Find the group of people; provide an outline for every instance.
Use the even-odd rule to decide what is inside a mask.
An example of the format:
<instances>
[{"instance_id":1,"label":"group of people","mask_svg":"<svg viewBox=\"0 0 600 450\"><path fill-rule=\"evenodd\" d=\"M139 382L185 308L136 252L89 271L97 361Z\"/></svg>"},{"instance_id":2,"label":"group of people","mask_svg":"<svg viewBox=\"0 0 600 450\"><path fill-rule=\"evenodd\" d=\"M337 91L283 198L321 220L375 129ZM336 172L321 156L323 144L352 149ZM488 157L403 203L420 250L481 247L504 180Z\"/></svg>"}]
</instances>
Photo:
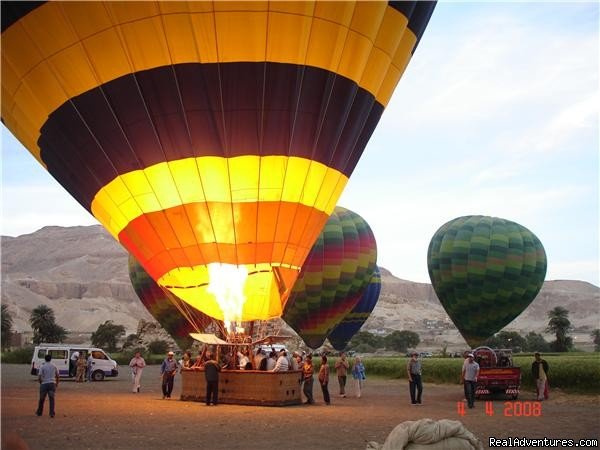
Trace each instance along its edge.
<instances>
[{"instance_id":1,"label":"group of people","mask_svg":"<svg viewBox=\"0 0 600 450\"><path fill-rule=\"evenodd\" d=\"M192 370L199 367L204 370L206 381L206 405L218 405L219 372L228 365L216 362L213 352L204 347L194 362L189 351L185 353L181 361L177 362L172 351L168 352L167 356L161 365L160 371L163 399L171 399L175 376L178 370ZM306 404L313 404L314 369L311 354L305 355L295 351L289 359L286 350L281 350L276 360L272 354L267 358L259 348L252 363L247 352L239 352L239 368L277 371L302 370L301 381ZM50 417L55 417L55 394L59 381L59 372L55 365L51 363L51 355L47 354L38 374L38 380L40 384L40 394L36 415L42 415L46 397L49 397ZM467 351L461 372L461 382L464 387L465 398L469 408L474 408L475 391L480 369L479 364L475 361L473 353ZM413 352L407 364L407 373L411 405L422 405L423 384L422 379L422 365L417 352ZM549 365L536 351L531 368L532 376L536 383L536 400L541 401L548 399L548 379ZM346 397L346 385L350 364L343 351L334 365L338 381L340 397ZM132 375L132 389L135 394L140 392L141 378L146 362L138 350L129 363ZM325 404L331 404L331 397L328 389L329 379L329 368L327 356L322 354L320 368L317 376ZM351 374L354 381L356 397L360 398L363 384L366 379L365 366L357 355L352 366ZM71 358L70 372L75 367L75 382L82 382L88 368L85 353L74 352Z\"/></svg>"},{"instance_id":2,"label":"group of people","mask_svg":"<svg viewBox=\"0 0 600 450\"><path fill-rule=\"evenodd\" d=\"M476 386L479 377L480 367L472 352L465 352L463 365L461 372L461 382L464 388L464 393L467 404L469 408L474 408ZM407 364L407 376L409 383L409 392L412 405L422 405L422 399L423 388L422 379L422 365L417 352L412 352L411 357ZM536 400L541 401L548 399L548 380L547 376L549 368L548 364L541 356L539 352L534 353L534 360L531 368L532 376L536 383Z\"/></svg>"},{"instance_id":3,"label":"group of people","mask_svg":"<svg viewBox=\"0 0 600 450\"><path fill-rule=\"evenodd\" d=\"M87 358L85 352L74 351L71 355L69 361L69 370L70 376L75 377L75 382L80 382L89 381L91 378L91 363L92 359L90 354Z\"/></svg>"}]
</instances>

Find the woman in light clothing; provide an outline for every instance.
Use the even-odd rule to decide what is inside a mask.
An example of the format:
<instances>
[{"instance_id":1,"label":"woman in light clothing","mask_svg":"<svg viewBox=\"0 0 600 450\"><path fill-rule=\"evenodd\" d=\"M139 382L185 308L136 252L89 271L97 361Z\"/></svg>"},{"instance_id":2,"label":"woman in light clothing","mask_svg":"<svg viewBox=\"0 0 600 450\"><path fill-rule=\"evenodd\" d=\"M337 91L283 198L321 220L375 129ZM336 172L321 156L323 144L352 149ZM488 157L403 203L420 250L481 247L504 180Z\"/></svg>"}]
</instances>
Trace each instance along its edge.
<instances>
[{"instance_id":1,"label":"woman in light clothing","mask_svg":"<svg viewBox=\"0 0 600 450\"><path fill-rule=\"evenodd\" d=\"M352 376L354 380L355 384L356 395L359 399L361 396L361 390L364 380L366 380L365 369L360 357L356 356L352 369Z\"/></svg>"},{"instance_id":2,"label":"woman in light clothing","mask_svg":"<svg viewBox=\"0 0 600 450\"><path fill-rule=\"evenodd\" d=\"M141 352L137 351L134 357L130 360L129 366L132 371L133 393L140 393L140 388L141 378L143 370L146 365L144 358L141 357Z\"/></svg>"}]
</instances>

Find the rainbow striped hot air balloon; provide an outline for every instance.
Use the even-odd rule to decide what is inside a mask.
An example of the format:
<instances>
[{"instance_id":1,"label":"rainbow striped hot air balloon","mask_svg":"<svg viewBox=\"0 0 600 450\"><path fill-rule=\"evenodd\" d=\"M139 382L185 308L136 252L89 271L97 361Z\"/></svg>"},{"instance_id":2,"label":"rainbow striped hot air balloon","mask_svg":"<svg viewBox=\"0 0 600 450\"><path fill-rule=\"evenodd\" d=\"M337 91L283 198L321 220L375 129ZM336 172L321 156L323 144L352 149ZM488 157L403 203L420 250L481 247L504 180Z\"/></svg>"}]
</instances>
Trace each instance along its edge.
<instances>
[{"instance_id":1,"label":"rainbow striped hot air balloon","mask_svg":"<svg viewBox=\"0 0 600 450\"><path fill-rule=\"evenodd\" d=\"M547 266L546 256L542 243L530 230L514 222L500 218L484 216L465 216L451 220L438 229L432 238L427 253L428 271L435 291L442 305L467 342L474 348L515 319L533 301L543 285Z\"/></svg>"},{"instance_id":2,"label":"rainbow striped hot air balloon","mask_svg":"<svg viewBox=\"0 0 600 450\"><path fill-rule=\"evenodd\" d=\"M366 321L375 307L381 291L381 276L379 268L376 266L369 283L355 307L347 314L331 332L327 338L334 348L339 351L343 350L351 339L360 329Z\"/></svg>"},{"instance_id":3,"label":"rainbow striped hot air balloon","mask_svg":"<svg viewBox=\"0 0 600 450\"><path fill-rule=\"evenodd\" d=\"M309 255L293 290L282 317L299 335L310 348L317 348L322 344L331 331L358 303L374 272L377 253L375 240L369 225L357 214L344 208L336 207Z\"/></svg>"},{"instance_id":4,"label":"rainbow striped hot air balloon","mask_svg":"<svg viewBox=\"0 0 600 450\"><path fill-rule=\"evenodd\" d=\"M138 260L151 277L178 297L213 318L231 320L269 319L280 315L304 261L334 207L412 55L434 9L434 2L230 2L226 1L162 2L20 2L2 1L2 121L44 167Z\"/></svg>"}]
</instances>

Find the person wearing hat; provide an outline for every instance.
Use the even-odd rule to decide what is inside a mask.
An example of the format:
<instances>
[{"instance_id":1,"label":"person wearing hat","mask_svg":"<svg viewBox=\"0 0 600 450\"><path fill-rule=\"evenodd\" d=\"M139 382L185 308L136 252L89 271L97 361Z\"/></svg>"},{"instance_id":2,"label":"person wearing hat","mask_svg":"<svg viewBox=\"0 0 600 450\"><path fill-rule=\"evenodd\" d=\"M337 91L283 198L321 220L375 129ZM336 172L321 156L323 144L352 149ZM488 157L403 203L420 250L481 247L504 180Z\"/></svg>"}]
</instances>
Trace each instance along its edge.
<instances>
[{"instance_id":1,"label":"person wearing hat","mask_svg":"<svg viewBox=\"0 0 600 450\"><path fill-rule=\"evenodd\" d=\"M174 353L171 351L169 351L166 359L162 362L160 371L161 375L162 385L163 399L170 399L173 388L174 382L174 378L178 368L178 365L174 358Z\"/></svg>"},{"instance_id":2,"label":"person wearing hat","mask_svg":"<svg viewBox=\"0 0 600 450\"><path fill-rule=\"evenodd\" d=\"M465 397L467 401L469 409L474 407L475 393L476 384L478 377L480 368L478 363L474 361L474 353L468 353L467 358L467 362L463 366L461 377L461 381L464 386Z\"/></svg>"},{"instance_id":3,"label":"person wearing hat","mask_svg":"<svg viewBox=\"0 0 600 450\"><path fill-rule=\"evenodd\" d=\"M409 360L407 364L407 371L409 383L409 391L412 405L422 405L422 393L423 389L421 375L422 373L421 362L418 358L418 352L412 352Z\"/></svg>"}]
</instances>

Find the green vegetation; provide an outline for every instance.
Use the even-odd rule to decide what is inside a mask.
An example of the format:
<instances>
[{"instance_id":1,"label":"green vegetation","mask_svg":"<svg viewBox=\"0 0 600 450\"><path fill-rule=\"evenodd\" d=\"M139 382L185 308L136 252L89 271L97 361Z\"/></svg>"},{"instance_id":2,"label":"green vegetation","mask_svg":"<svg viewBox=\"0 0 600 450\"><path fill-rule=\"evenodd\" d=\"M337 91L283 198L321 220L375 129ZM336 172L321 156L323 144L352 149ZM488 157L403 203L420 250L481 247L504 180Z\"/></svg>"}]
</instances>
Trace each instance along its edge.
<instances>
[{"instance_id":1,"label":"green vegetation","mask_svg":"<svg viewBox=\"0 0 600 450\"><path fill-rule=\"evenodd\" d=\"M555 334L556 340L551 343L552 350L559 352L565 352L573 349L573 339L567 334L572 328L570 320L568 319L569 311L560 306L558 306L547 312L549 320L546 331Z\"/></svg>"},{"instance_id":2,"label":"green vegetation","mask_svg":"<svg viewBox=\"0 0 600 450\"><path fill-rule=\"evenodd\" d=\"M596 352L600 352L600 329L594 329L590 336L593 338L593 341L595 345L595 350Z\"/></svg>"},{"instance_id":3,"label":"green vegetation","mask_svg":"<svg viewBox=\"0 0 600 450\"><path fill-rule=\"evenodd\" d=\"M386 349L405 353L407 349L416 347L420 343L420 338L418 334L411 331L403 330L401 331L395 331L385 336L380 336L367 332L362 331L355 334L347 346L347 350L353 350L360 353L370 353L380 349Z\"/></svg>"},{"instance_id":4,"label":"green vegetation","mask_svg":"<svg viewBox=\"0 0 600 450\"><path fill-rule=\"evenodd\" d=\"M126 333L124 325L116 325L111 320L107 320L97 328L96 332L92 333L91 338L92 345L98 347L105 348L110 352L115 351L117 347L117 341L121 339Z\"/></svg>"},{"instance_id":5,"label":"green vegetation","mask_svg":"<svg viewBox=\"0 0 600 450\"><path fill-rule=\"evenodd\" d=\"M541 356L549 363L549 380L551 388L559 388L567 392L600 394L600 359L596 353L573 353L568 354L546 355ZM450 383L458 384L460 380L460 373L463 362L463 358L424 358L423 363L423 379L425 383ZM395 379L407 379L406 366L408 358L404 357L367 357L362 360L365 365L367 376L377 376ZM522 355L514 357L514 364L522 368L522 388L531 390L535 388L531 375L532 355ZM335 363L335 358L330 358L331 368Z\"/></svg>"},{"instance_id":6,"label":"green vegetation","mask_svg":"<svg viewBox=\"0 0 600 450\"><path fill-rule=\"evenodd\" d=\"M4 364L30 364L32 359L34 348L32 347L22 347L9 352L3 352L1 356L1 362Z\"/></svg>"},{"instance_id":7,"label":"green vegetation","mask_svg":"<svg viewBox=\"0 0 600 450\"><path fill-rule=\"evenodd\" d=\"M66 329L56 323L54 312L51 308L44 304L42 304L32 310L29 321L33 331L33 343L38 344L43 342L62 343L68 335Z\"/></svg>"},{"instance_id":8,"label":"green vegetation","mask_svg":"<svg viewBox=\"0 0 600 450\"><path fill-rule=\"evenodd\" d=\"M8 305L2 303L0 316L1 320L1 333L0 340L3 351L10 347L10 341L12 331L13 319L8 309Z\"/></svg>"},{"instance_id":9,"label":"green vegetation","mask_svg":"<svg viewBox=\"0 0 600 450\"><path fill-rule=\"evenodd\" d=\"M161 340L156 340L149 343L148 347L148 351L152 354L159 354L164 356L168 350L169 345L167 341Z\"/></svg>"}]
</instances>

